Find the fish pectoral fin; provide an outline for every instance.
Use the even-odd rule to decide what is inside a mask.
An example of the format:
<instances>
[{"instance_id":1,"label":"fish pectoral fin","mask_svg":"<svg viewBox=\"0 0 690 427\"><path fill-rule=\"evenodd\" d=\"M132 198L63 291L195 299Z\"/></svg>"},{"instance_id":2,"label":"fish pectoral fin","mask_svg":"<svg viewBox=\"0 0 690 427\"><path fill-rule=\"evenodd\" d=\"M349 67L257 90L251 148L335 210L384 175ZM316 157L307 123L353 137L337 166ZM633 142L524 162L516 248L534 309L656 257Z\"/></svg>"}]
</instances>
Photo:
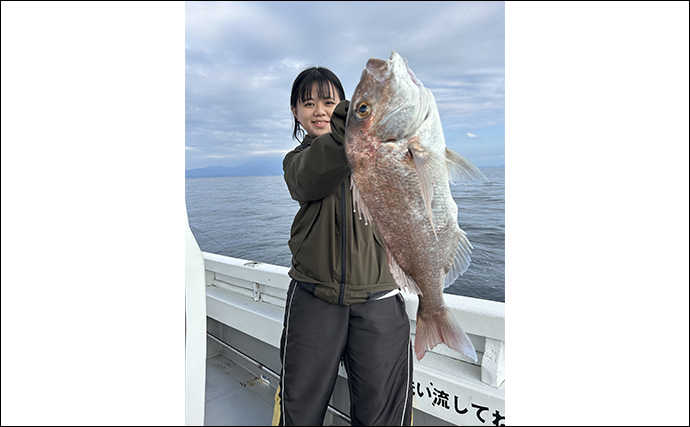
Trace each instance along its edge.
<instances>
[{"instance_id":1,"label":"fish pectoral fin","mask_svg":"<svg viewBox=\"0 0 690 427\"><path fill-rule=\"evenodd\" d=\"M421 290L412 277L409 276L399 265L388 249L386 250L388 256L389 264L389 268L397 284L401 290L404 290L412 294L423 295Z\"/></svg>"},{"instance_id":2,"label":"fish pectoral fin","mask_svg":"<svg viewBox=\"0 0 690 427\"><path fill-rule=\"evenodd\" d=\"M433 218L432 208L431 204L434 193L433 180L433 174L431 170L432 162L432 155L428 150L424 148L417 142L412 142L409 147L409 151L414 160L415 169L417 173L423 202L433 230L437 240L438 239Z\"/></svg>"},{"instance_id":3,"label":"fish pectoral fin","mask_svg":"<svg viewBox=\"0 0 690 427\"><path fill-rule=\"evenodd\" d=\"M372 219L367 207L364 203L358 190L354 179L352 178L350 179L353 203L353 211L358 211L360 221L364 216L365 225L372 224Z\"/></svg>"},{"instance_id":4,"label":"fish pectoral fin","mask_svg":"<svg viewBox=\"0 0 690 427\"><path fill-rule=\"evenodd\" d=\"M446 162L450 183L461 183L465 184L482 182L483 181L487 182L489 181L484 175L476 166L459 154L447 148L446 149Z\"/></svg>"},{"instance_id":5,"label":"fish pectoral fin","mask_svg":"<svg viewBox=\"0 0 690 427\"><path fill-rule=\"evenodd\" d=\"M465 232L460 228L459 241L453 259L452 263L449 270L445 276L443 287L446 288L452 284L456 279L466 271L470 263L471 259L470 255L473 248L466 236Z\"/></svg>"}]
</instances>

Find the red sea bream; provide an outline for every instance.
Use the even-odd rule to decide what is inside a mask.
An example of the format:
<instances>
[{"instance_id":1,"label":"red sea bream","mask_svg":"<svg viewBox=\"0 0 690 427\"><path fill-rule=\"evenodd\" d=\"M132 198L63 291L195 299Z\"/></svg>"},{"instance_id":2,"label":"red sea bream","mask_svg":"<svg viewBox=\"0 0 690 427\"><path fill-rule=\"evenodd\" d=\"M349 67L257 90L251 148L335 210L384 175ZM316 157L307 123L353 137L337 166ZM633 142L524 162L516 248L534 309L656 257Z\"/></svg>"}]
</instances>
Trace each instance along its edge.
<instances>
[{"instance_id":1,"label":"red sea bream","mask_svg":"<svg viewBox=\"0 0 690 427\"><path fill-rule=\"evenodd\" d=\"M419 295L416 327L415 350L417 360L441 342L477 361L474 345L446 307L443 296L443 289L453 283L469 266L472 246L457 221L458 208L451 195L449 181L471 182L487 179L477 168L463 157L447 148L434 96L415 76L405 60L393 51L389 60L370 58L352 97L346 123L346 153L352 172L352 188L354 200L362 218L376 227L388 254L390 270L400 288Z\"/></svg>"}]
</instances>

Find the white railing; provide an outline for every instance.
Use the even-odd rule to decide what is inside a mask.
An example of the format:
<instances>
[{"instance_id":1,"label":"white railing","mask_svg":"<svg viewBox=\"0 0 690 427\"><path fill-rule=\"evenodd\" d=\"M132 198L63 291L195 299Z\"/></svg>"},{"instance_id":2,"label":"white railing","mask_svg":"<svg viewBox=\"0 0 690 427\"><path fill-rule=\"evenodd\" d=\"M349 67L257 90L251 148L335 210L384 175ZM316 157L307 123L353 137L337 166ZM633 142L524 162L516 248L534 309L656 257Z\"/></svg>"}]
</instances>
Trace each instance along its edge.
<instances>
[{"instance_id":1,"label":"white railing","mask_svg":"<svg viewBox=\"0 0 690 427\"><path fill-rule=\"evenodd\" d=\"M505 415L504 370L505 348L505 304L496 302L447 294L443 294L446 304L467 333L477 350L478 362L473 361L441 344L426 354L422 361L415 361L415 408L458 425L479 425L495 422L503 424ZM274 347L279 348L286 294L290 281L289 268L202 252L205 262L207 306L207 316L256 338ZM416 328L417 297L403 292L412 328L413 336ZM347 376L342 368L341 375Z\"/></svg>"}]
</instances>

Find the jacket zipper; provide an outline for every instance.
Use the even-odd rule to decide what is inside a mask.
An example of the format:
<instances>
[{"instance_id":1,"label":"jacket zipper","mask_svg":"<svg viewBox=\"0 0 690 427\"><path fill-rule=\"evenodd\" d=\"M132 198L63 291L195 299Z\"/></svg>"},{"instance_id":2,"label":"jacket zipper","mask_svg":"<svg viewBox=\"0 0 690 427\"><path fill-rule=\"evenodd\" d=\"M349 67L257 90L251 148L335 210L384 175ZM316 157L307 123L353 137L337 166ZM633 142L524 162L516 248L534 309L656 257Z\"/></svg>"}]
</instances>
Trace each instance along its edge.
<instances>
[{"instance_id":1,"label":"jacket zipper","mask_svg":"<svg viewBox=\"0 0 690 427\"><path fill-rule=\"evenodd\" d=\"M346 236L347 208L345 188L345 181L341 185L341 267L340 288L339 305L343 305L346 279Z\"/></svg>"}]
</instances>

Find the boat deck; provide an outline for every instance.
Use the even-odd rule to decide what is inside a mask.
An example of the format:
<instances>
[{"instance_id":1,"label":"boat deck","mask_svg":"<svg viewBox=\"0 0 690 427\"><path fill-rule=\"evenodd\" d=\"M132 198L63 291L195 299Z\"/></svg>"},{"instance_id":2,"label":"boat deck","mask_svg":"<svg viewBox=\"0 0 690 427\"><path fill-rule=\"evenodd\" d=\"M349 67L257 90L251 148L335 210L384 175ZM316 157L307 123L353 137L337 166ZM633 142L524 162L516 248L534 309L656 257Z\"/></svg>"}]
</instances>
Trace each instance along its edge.
<instances>
[{"instance_id":1,"label":"boat deck","mask_svg":"<svg viewBox=\"0 0 690 427\"><path fill-rule=\"evenodd\" d=\"M271 425L275 394L278 385L280 368L279 347L286 293L289 286L287 268L205 253L198 257L198 270L203 273L199 280L198 292L187 292L187 304L193 308L187 310L188 335L186 375L187 425ZM413 390L414 425L505 425L505 331L504 304L447 294L446 303L454 317L460 318L477 352L478 360L474 361L441 345L428 352L422 361L415 361ZM345 369L340 367L323 425L349 426L349 388ZM417 313L418 299L405 295L407 313ZM416 317L409 315L413 340L416 332Z\"/></svg>"},{"instance_id":2,"label":"boat deck","mask_svg":"<svg viewBox=\"0 0 690 427\"><path fill-rule=\"evenodd\" d=\"M226 426L230 425L245 426L267 426L271 425L273 410L273 390L264 380L245 369L222 354L207 359L206 366L206 392L204 426Z\"/></svg>"}]
</instances>

